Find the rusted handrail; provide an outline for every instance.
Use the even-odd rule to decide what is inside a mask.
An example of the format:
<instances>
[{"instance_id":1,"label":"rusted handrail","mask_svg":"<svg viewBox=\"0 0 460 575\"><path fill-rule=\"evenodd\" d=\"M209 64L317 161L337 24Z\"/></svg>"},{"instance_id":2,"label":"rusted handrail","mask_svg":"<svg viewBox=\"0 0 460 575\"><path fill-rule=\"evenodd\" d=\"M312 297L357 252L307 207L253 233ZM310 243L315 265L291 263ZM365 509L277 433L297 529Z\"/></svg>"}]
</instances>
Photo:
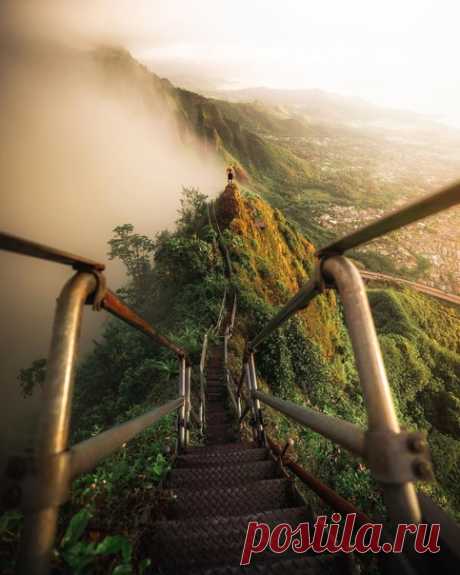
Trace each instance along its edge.
<instances>
[{"instance_id":1,"label":"rusted handrail","mask_svg":"<svg viewBox=\"0 0 460 575\"><path fill-rule=\"evenodd\" d=\"M104 264L61 250L4 232L0 232L0 249L7 251L29 256L36 258L50 261L70 266L77 270L85 271L92 270L102 271L106 268Z\"/></svg>"},{"instance_id":2,"label":"rusted handrail","mask_svg":"<svg viewBox=\"0 0 460 575\"><path fill-rule=\"evenodd\" d=\"M159 345L168 349L174 353L180 358L184 358L188 361L187 355L186 351L178 346L168 338L159 333L146 321L130 308L112 292L109 289L102 301L102 307L107 311L120 319L129 325L142 332Z\"/></svg>"},{"instance_id":3,"label":"rusted handrail","mask_svg":"<svg viewBox=\"0 0 460 575\"><path fill-rule=\"evenodd\" d=\"M216 323L214 327L213 325L212 331L216 334L218 334L220 330L221 326L225 313L225 309L227 294L227 290L225 287L224 293L219 311L218 318Z\"/></svg>"},{"instance_id":4,"label":"rusted handrail","mask_svg":"<svg viewBox=\"0 0 460 575\"><path fill-rule=\"evenodd\" d=\"M325 502L333 509L345 515L352 514L356 514L356 524L361 525L371 523L371 519L367 515L360 511L351 503L342 497L331 488L325 484L288 457L283 457L282 464L289 469L304 483L310 488ZM283 452L282 448L267 435L267 440L270 448L277 456L281 456Z\"/></svg>"},{"instance_id":5,"label":"rusted handrail","mask_svg":"<svg viewBox=\"0 0 460 575\"><path fill-rule=\"evenodd\" d=\"M417 477L412 467L415 463L408 444L409 438L402 434L396 416L370 308L361 276L355 266L346 258L342 256L328 257L316 270L314 277L268 325L274 326L275 322L279 325L296 310L319 293L320 286L331 285L336 286L342 299L347 327L351 338L361 385L363 390L368 418L368 432L366 436L365 458L368 463L375 478L381 482L387 507L392 520L419 522L421 517L420 509L413 484L415 479L424 479L428 477ZM251 389L255 401L263 400L282 412L286 403ZM385 466L380 466L374 457L376 452L386 456ZM266 327L254 341L259 344L269 333ZM327 437L332 430L331 426L329 429L317 428L316 430ZM248 358L247 369L254 364L254 355L251 351ZM303 422L314 429L318 420L317 415L314 420ZM425 458L424 465L430 467L426 452L419 454L420 458ZM340 432L332 439L340 443L346 436L340 437Z\"/></svg>"}]
</instances>

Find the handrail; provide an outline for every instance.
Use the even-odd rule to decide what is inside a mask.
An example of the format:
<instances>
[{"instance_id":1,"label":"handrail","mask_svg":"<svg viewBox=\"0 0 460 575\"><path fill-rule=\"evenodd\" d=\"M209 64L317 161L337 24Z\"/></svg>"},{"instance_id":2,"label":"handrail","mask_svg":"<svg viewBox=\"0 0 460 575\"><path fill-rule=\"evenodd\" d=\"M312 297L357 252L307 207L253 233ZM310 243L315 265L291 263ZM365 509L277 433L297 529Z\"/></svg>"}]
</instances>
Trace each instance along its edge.
<instances>
[{"instance_id":1,"label":"handrail","mask_svg":"<svg viewBox=\"0 0 460 575\"><path fill-rule=\"evenodd\" d=\"M253 395L254 397L297 422L307 426L332 441L339 444L352 453L359 456L365 456L365 431L353 424L348 422L325 414L319 411L298 405L292 402L284 400L271 396L257 390Z\"/></svg>"},{"instance_id":2,"label":"handrail","mask_svg":"<svg viewBox=\"0 0 460 575\"><path fill-rule=\"evenodd\" d=\"M423 284L403 278L377 272L372 272L367 270L359 269L360 273L364 280L368 280L406 286L415 290L443 301L447 301L449 303L460 305L460 296Z\"/></svg>"},{"instance_id":3,"label":"handrail","mask_svg":"<svg viewBox=\"0 0 460 575\"><path fill-rule=\"evenodd\" d=\"M406 444L397 446L400 430L396 416L374 325L363 282L359 272L353 264L343 256L328 257L317 269L315 276L281 311L266 327L251 344L247 366L254 361L253 349L269 333L268 326L280 325L288 317L319 293L320 287L332 283L338 287L344 308L346 324L351 338L361 384L364 394L368 419L368 434L366 444L375 439L374 448L383 451L391 444L394 451L382 471L372 457L366 457L375 477L380 479L389 513L394 520L419 522L421 517L420 510L412 481L418 478L406 468L413 464L412 455L407 444L408 438L400 436ZM280 400L256 393L252 390L254 401L276 401L278 410L282 403ZM327 437L327 428L317 430ZM304 422L314 429L310 422ZM339 437L332 437L336 442ZM400 473L405 468L405 474Z\"/></svg>"},{"instance_id":4,"label":"handrail","mask_svg":"<svg viewBox=\"0 0 460 575\"><path fill-rule=\"evenodd\" d=\"M372 240L389 232L454 206L460 204L460 183L456 183L446 189L414 202L399 210L382 218L371 224L320 249L316 253L320 258L325 259L333 255L338 255L352 248ZM311 299L323 290L321 270L317 268L312 277L267 324L262 330L250 343L247 347L254 352L262 341L299 310L307 306Z\"/></svg>"},{"instance_id":5,"label":"handrail","mask_svg":"<svg viewBox=\"0 0 460 575\"><path fill-rule=\"evenodd\" d=\"M318 285L316 274L314 274L314 277L307 282L299 291L266 325L253 340L248 343L248 352L255 352L258 346L273 332L298 311L307 307L311 300L320 293L320 289Z\"/></svg>"},{"instance_id":6,"label":"handrail","mask_svg":"<svg viewBox=\"0 0 460 575\"><path fill-rule=\"evenodd\" d=\"M95 436L81 442L75 445L70 449L71 463L71 476L76 477L84 473L91 471L101 460L115 451L125 443L129 441L145 429L166 415L177 410L183 405L185 401L184 397L179 397L149 411L127 422L118 425Z\"/></svg>"},{"instance_id":7,"label":"handrail","mask_svg":"<svg viewBox=\"0 0 460 575\"><path fill-rule=\"evenodd\" d=\"M227 333L231 336L233 332L236 317L237 307L237 297L236 290L233 295L233 302L231 311L230 316L230 321L228 326L227 327Z\"/></svg>"},{"instance_id":8,"label":"handrail","mask_svg":"<svg viewBox=\"0 0 460 575\"><path fill-rule=\"evenodd\" d=\"M186 351L178 346L165 336L159 333L146 321L124 303L111 291L108 289L106 294L102 301L102 307L107 311L120 319L129 325L142 332L159 345L168 349L174 353L180 358L185 358L188 363L188 359Z\"/></svg>"},{"instance_id":9,"label":"handrail","mask_svg":"<svg viewBox=\"0 0 460 575\"><path fill-rule=\"evenodd\" d=\"M217 322L216 323L214 327L213 325L212 331L216 334L218 334L224 317L225 311L225 307L227 295L227 289L225 288L223 297L220 308Z\"/></svg>"},{"instance_id":10,"label":"handrail","mask_svg":"<svg viewBox=\"0 0 460 575\"><path fill-rule=\"evenodd\" d=\"M4 232L0 232L0 249L45 260L70 266L77 270L86 271L93 270L102 271L106 268L104 264L76 255L23 238Z\"/></svg>"},{"instance_id":11,"label":"handrail","mask_svg":"<svg viewBox=\"0 0 460 575\"><path fill-rule=\"evenodd\" d=\"M282 465L294 473L298 478L315 492L318 496L335 510L345 515L350 514L355 514L357 524L362 525L371 523L371 519L367 515L360 511L348 501L342 497L327 485L323 483L307 471L294 461L289 458L282 458ZM269 446L274 453L280 457L282 456L283 452L279 445L268 436L267 439Z\"/></svg>"},{"instance_id":12,"label":"handrail","mask_svg":"<svg viewBox=\"0 0 460 575\"><path fill-rule=\"evenodd\" d=\"M105 279L102 274L103 264L5 233L0 233L0 249L68 265L77 269L77 273L66 283L58 299L54 322L52 339L43 391L43 407L41 412L35 459L34 476L27 475L23 481L24 487L18 500L24 509L24 522L18 566L19 572L29 575L45 575L48 571L56 530L59 507L66 499L73 477L90 469L102 459L150 425L168 413L179 410L178 423L178 449L183 449L188 444L191 407L191 369L186 351L158 332L107 288ZM98 435L71 448L67 449L79 337L84 305L92 302L94 309L104 309L147 336L156 343L175 353L179 361L179 398L120 425L107 430Z\"/></svg>"},{"instance_id":13,"label":"handrail","mask_svg":"<svg viewBox=\"0 0 460 575\"><path fill-rule=\"evenodd\" d=\"M341 254L346 251L369 242L376 238L459 204L460 204L460 182L458 182L442 190L410 203L398 210L378 219L374 222L331 243L316 252L319 257Z\"/></svg>"}]
</instances>

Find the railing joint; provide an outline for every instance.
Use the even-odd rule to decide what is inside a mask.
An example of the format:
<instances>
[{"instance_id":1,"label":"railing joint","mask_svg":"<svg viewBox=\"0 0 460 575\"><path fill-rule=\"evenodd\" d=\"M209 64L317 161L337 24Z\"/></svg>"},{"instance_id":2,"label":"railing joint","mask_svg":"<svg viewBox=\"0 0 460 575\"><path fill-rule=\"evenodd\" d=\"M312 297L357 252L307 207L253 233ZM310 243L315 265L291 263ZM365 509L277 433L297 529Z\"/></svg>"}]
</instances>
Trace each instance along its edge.
<instances>
[{"instance_id":1,"label":"railing joint","mask_svg":"<svg viewBox=\"0 0 460 575\"><path fill-rule=\"evenodd\" d=\"M434 477L428 444L425 432L410 432L402 431L398 433L390 431L367 431L365 445L365 456L374 478L384 484L401 484L413 481L433 481Z\"/></svg>"},{"instance_id":2,"label":"railing joint","mask_svg":"<svg viewBox=\"0 0 460 575\"><path fill-rule=\"evenodd\" d=\"M97 284L95 289L87 298L84 305L92 305L93 311L101 311L103 302L108 290L107 285L107 281L105 275L100 271L93 268L86 270L90 273L96 278ZM81 272L84 270L78 269L77 272Z\"/></svg>"}]
</instances>

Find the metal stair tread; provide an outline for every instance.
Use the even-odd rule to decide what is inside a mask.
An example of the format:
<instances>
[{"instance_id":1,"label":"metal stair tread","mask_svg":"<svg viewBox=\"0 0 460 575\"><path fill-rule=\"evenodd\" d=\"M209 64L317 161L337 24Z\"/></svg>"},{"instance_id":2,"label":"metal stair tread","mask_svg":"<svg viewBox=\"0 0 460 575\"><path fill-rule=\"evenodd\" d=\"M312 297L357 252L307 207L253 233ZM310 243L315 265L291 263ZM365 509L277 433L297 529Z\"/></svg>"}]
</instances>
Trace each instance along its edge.
<instances>
[{"instance_id":1,"label":"metal stair tread","mask_svg":"<svg viewBox=\"0 0 460 575\"><path fill-rule=\"evenodd\" d=\"M203 485L209 486L236 485L252 482L262 479L281 477L280 471L276 463L270 460L265 461L247 462L242 464L231 466L221 466L198 468L183 468L173 469L168 479L168 488L182 487L202 489Z\"/></svg>"},{"instance_id":2,"label":"metal stair tread","mask_svg":"<svg viewBox=\"0 0 460 575\"><path fill-rule=\"evenodd\" d=\"M205 453L182 455L175 460L178 467L197 466L218 465L237 464L244 461L256 461L270 458L267 448L255 448L253 449L231 450L224 452L217 450L210 450Z\"/></svg>"},{"instance_id":3,"label":"metal stair tread","mask_svg":"<svg viewBox=\"0 0 460 575\"><path fill-rule=\"evenodd\" d=\"M172 574L183 575L300 575L330 575L340 573L346 573L345 563L346 559L341 556L333 555L325 555L324 554L315 556L307 555L298 557L278 558L270 560L260 561L253 561L249 566L241 566L237 563L232 562L217 566L208 565L188 567L178 570L175 568L174 570L162 568L151 573L156 573L168 575Z\"/></svg>"},{"instance_id":4,"label":"metal stair tread","mask_svg":"<svg viewBox=\"0 0 460 575\"><path fill-rule=\"evenodd\" d=\"M250 449L254 449L254 444L246 443L240 441L240 442L225 444L219 447L214 447L198 446L192 447L187 449L186 454L190 454L190 452L194 454L198 454L203 453L208 450L210 451L223 450L232 450L236 451L239 450L244 451Z\"/></svg>"},{"instance_id":5,"label":"metal stair tread","mask_svg":"<svg viewBox=\"0 0 460 575\"><path fill-rule=\"evenodd\" d=\"M309 507L304 507L287 508L231 517L221 516L202 519L193 519L186 521L163 520L155 523L152 530L148 535L149 539L147 543L153 557L158 557L157 564L168 566L173 564L177 566L199 564L211 564L224 560L239 563L248 522L253 521L266 523L272 527L280 523L289 523L294 529L301 522L313 522L313 517Z\"/></svg>"},{"instance_id":6,"label":"metal stair tread","mask_svg":"<svg viewBox=\"0 0 460 575\"><path fill-rule=\"evenodd\" d=\"M171 518L190 519L194 514L202 517L216 515L239 515L285 507L294 507L304 504L294 493L292 482L288 479L282 478L259 480L255 482L238 486L204 489L200 491L193 490L183 487L171 489L174 499L168 513Z\"/></svg>"}]
</instances>

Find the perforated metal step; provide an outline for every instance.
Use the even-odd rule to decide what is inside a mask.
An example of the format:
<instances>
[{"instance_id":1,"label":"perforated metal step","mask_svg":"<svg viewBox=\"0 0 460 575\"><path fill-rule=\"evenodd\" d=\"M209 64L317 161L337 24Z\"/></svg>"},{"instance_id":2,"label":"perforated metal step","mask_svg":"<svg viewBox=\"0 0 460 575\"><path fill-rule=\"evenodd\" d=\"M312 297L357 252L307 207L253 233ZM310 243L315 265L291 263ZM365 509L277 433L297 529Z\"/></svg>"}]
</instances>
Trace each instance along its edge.
<instances>
[{"instance_id":1,"label":"perforated metal step","mask_svg":"<svg viewBox=\"0 0 460 575\"><path fill-rule=\"evenodd\" d=\"M300 522L312 522L313 518L308 506L290 509L272 510L248 515L233 517L224 517L220 516L204 519L193 519L186 522L178 521L160 521L153 525L153 529L149 536L149 549L152 557L157 557L156 565L171 568L173 565L178 568L188 565L192 568L195 565L211 565L224 562L239 565L247 528L249 521L254 521L266 523L272 527L280 523L289 523L294 530ZM268 552L255 557L257 562L265 559L272 554Z\"/></svg>"},{"instance_id":2,"label":"perforated metal step","mask_svg":"<svg viewBox=\"0 0 460 575\"><path fill-rule=\"evenodd\" d=\"M212 488L214 487L235 486L260 480L274 478L282 476L278 466L273 460L251 462L225 467L221 466L198 468L189 468L175 469L171 472L168 483L168 487L172 488L185 487L189 489L203 489L204 486Z\"/></svg>"},{"instance_id":3,"label":"perforated metal step","mask_svg":"<svg viewBox=\"0 0 460 575\"><path fill-rule=\"evenodd\" d=\"M205 446L198 446L192 447L187 449L187 454L202 454L206 455L208 453L212 454L216 451L224 451L228 450L235 451L242 451L250 449L254 449L256 447L254 443L235 442L237 443L225 444L221 446L211 446L213 447Z\"/></svg>"},{"instance_id":4,"label":"perforated metal step","mask_svg":"<svg viewBox=\"0 0 460 575\"><path fill-rule=\"evenodd\" d=\"M187 575L327 575L338 574L345 575L347 572L347 559L340 556L325 556L309 556L298 558L291 558L262 562L255 562L249 566L243 567L233 564L223 565L219 567L202 568L198 567L190 570L177 572L180 575L187 573Z\"/></svg>"},{"instance_id":5,"label":"perforated metal step","mask_svg":"<svg viewBox=\"0 0 460 575\"><path fill-rule=\"evenodd\" d=\"M269 452L267 448L257 448L253 449L229 450L224 453L216 452L216 450L208 450L204 453L192 453L179 456L176 460L177 467L193 467L213 466L233 465L241 462L256 461L264 460L269 458Z\"/></svg>"},{"instance_id":6,"label":"perforated metal step","mask_svg":"<svg viewBox=\"0 0 460 575\"><path fill-rule=\"evenodd\" d=\"M231 516L248 514L273 509L287 508L302 505L302 501L297 497L291 481L287 479L270 479L237 486L211 489L195 490L184 488L173 489L172 493L174 498L168 510L168 516L175 519L189 519L193 517L222 516Z\"/></svg>"}]
</instances>

